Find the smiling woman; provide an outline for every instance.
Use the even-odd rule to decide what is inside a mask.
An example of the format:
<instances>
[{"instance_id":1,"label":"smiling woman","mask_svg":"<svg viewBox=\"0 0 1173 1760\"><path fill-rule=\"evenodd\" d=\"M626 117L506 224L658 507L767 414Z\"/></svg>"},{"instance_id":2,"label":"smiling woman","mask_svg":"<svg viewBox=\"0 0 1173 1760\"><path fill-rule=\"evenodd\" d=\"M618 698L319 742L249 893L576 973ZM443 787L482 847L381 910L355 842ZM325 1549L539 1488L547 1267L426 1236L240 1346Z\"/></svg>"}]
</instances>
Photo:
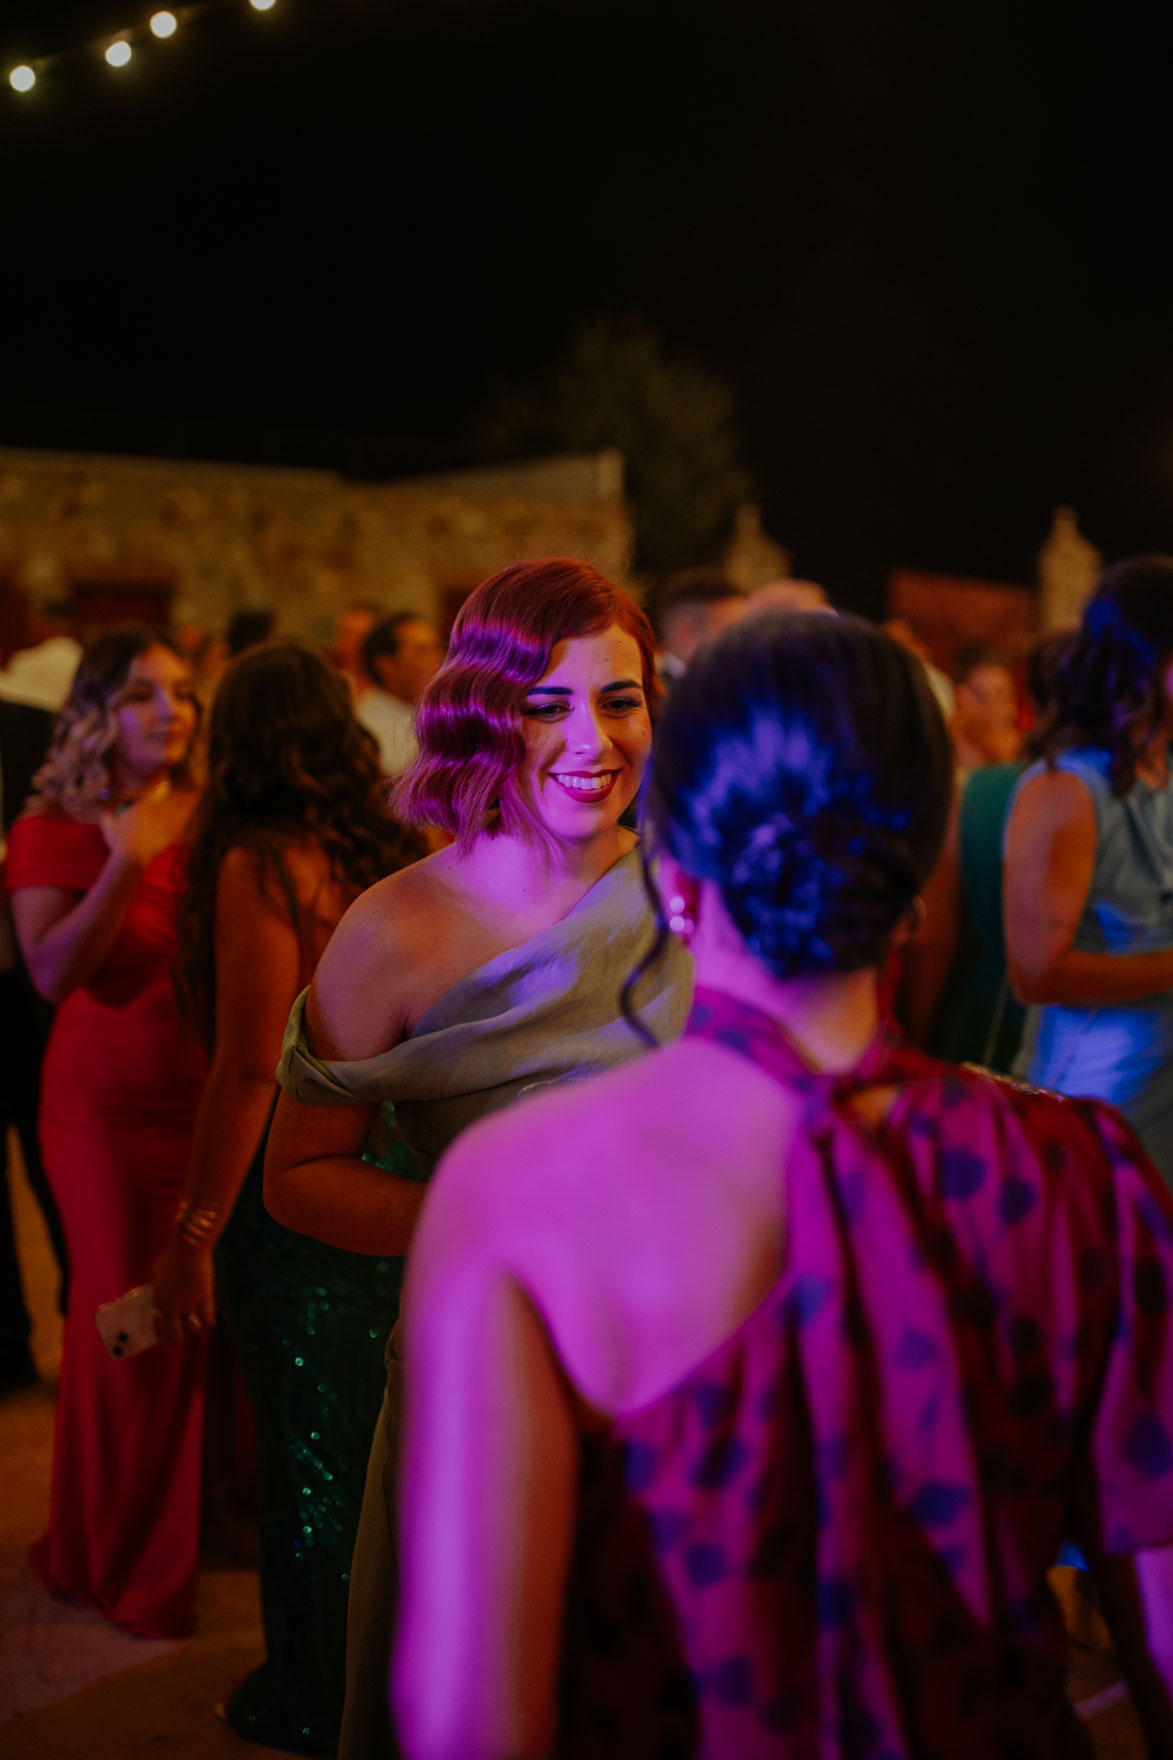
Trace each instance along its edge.
<instances>
[{"instance_id":1,"label":"smiling woman","mask_svg":"<svg viewBox=\"0 0 1173 1760\"><path fill-rule=\"evenodd\" d=\"M200 1499L200 1459L206 1338L197 1327L174 1352L148 1351L126 1363L107 1359L93 1323L95 1309L147 1280L149 1266L168 1238L182 1189L205 1068L197 1038L182 1028L170 978L184 868L183 835L194 801L191 768L199 711L189 667L167 637L142 626L96 637L84 654L32 801L9 835L7 877L16 927L33 982L58 1007L44 1065L40 1129L45 1165L65 1227L73 1276L58 1401L50 1526L34 1556L52 1590L84 1598L118 1626L155 1638L184 1635L193 1614Z\"/></svg>"},{"instance_id":2,"label":"smiling woman","mask_svg":"<svg viewBox=\"0 0 1173 1760\"><path fill-rule=\"evenodd\" d=\"M290 1023L266 1168L266 1202L280 1221L342 1247L375 1254L405 1254L426 1188L363 1160L384 1102L393 1101L398 1122L425 1172L464 1127L536 1086L590 1079L639 1055L644 1046L621 1012L620 989L653 935L633 834L620 823L640 787L657 696L651 627L631 600L585 563L558 559L514 565L486 582L469 598L455 625L448 659L423 696L418 717L419 758L396 787L395 811L411 824L439 826L455 839L446 849L370 888L345 915ZM394 1545L388 1522L397 1450L398 1354L390 1349L388 1398L376 1437L352 1580L348 1625L348 1691L340 1754L347 1759L393 1753L385 1689L394 1593ZM659 1039L674 1037L683 1025L691 983L689 958L677 944L649 965L637 999Z\"/></svg>"}]
</instances>

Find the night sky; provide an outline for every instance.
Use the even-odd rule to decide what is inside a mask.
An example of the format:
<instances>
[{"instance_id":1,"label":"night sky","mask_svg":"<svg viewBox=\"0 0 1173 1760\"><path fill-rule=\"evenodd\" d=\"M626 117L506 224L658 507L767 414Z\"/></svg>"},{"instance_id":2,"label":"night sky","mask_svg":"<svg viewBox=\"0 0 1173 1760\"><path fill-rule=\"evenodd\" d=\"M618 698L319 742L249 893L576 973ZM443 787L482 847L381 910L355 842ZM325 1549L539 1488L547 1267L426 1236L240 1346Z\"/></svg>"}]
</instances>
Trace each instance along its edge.
<instances>
[{"instance_id":1,"label":"night sky","mask_svg":"<svg viewBox=\"0 0 1173 1760\"><path fill-rule=\"evenodd\" d=\"M1073 502L1086 532L1110 555L1173 545L1173 289L1166 44L1144 39L1136 12L1028 0L1014 8L889 0L713 0L280 0L268 15L229 0L115 74L96 58L59 67L24 101L2 89L4 366L0 443L323 465L377 478L463 463L461 430L492 389L551 363L584 320L634 314L732 386L767 525L839 600L874 608L892 564L1025 581L1056 502ZM0 33L2 67L145 20L133 0L4 0Z\"/></svg>"}]
</instances>

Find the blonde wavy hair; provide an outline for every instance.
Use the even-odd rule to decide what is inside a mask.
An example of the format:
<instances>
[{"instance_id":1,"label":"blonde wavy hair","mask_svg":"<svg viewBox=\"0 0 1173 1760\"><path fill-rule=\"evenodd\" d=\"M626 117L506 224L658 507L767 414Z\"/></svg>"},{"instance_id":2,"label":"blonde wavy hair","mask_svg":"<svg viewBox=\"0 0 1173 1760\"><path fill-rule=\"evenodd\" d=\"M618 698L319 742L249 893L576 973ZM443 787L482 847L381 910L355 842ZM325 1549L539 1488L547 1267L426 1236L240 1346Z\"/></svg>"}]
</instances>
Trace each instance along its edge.
<instances>
[{"instance_id":1,"label":"blonde wavy hair","mask_svg":"<svg viewBox=\"0 0 1173 1760\"><path fill-rule=\"evenodd\" d=\"M104 631L88 644L81 657L69 695L55 723L47 758L34 780L35 798L43 805L74 818L89 817L108 800L112 779L112 759L118 736L117 703L134 660L158 645L185 659L170 635L146 625L131 625ZM195 742L172 779L184 785L195 781Z\"/></svg>"}]
</instances>

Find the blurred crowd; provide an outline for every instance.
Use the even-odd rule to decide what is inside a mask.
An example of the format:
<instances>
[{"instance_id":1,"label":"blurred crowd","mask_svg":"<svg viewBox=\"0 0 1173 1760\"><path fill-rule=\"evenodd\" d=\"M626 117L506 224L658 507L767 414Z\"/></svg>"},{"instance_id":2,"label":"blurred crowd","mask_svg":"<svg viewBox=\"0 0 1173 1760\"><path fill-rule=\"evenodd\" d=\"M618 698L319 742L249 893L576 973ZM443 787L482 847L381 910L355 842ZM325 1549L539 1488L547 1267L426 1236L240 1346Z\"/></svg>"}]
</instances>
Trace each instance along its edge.
<instances>
[{"instance_id":1,"label":"blurred crowd","mask_svg":"<svg viewBox=\"0 0 1173 1760\"><path fill-rule=\"evenodd\" d=\"M645 611L587 564L562 558L511 565L471 593L447 640L423 611L344 606L328 653L283 637L270 612L241 612L224 633L127 625L79 641L51 611L0 674L0 772L7 904L0 918L4 1106L58 1261L64 1330L49 1527L33 1554L44 1583L142 1636L183 1637L196 1617L201 1536L258 1550L267 1653L219 1710L241 1736L295 1753L436 1760L528 1756L1065 1756L1091 1753L1064 1693L1059 1561L1105 1616L1153 1754L1173 1752L1173 694L1173 560L1148 556L1109 568L1079 623L1010 654L984 643L935 657L905 620L874 626L838 610L819 583L780 579L748 595L717 569L692 567L657 584ZM0 1204L0 1391L36 1379L8 1196Z\"/></svg>"}]
</instances>

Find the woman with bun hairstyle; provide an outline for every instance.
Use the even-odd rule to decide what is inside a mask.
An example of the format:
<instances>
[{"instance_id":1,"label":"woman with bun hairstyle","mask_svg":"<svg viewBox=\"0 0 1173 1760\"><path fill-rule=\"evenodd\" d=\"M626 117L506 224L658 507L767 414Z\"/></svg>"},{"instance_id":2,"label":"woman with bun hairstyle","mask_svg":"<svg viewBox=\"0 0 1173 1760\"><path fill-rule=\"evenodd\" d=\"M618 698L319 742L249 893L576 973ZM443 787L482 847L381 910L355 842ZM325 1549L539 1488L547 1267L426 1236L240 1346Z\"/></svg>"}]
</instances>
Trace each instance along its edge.
<instances>
[{"instance_id":1,"label":"woman with bun hairstyle","mask_svg":"<svg viewBox=\"0 0 1173 1760\"><path fill-rule=\"evenodd\" d=\"M1046 1096L927 1059L884 1033L876 976L938 854L953 769L946 730L920 666L897 644L858 619L774 612L745 620L699 654L669 700L649 770L645 805L657 887L670 928L690 942L698 988L685 1036L587 1090L571 1087L485 1121L462 1136L438 1169L413 1247L406 1292L401 1609L391 1692L408 1760L596 1760L676 1755L712 1760L988 1760L1011 1754L1091 1760L1091 1741L1064 1694L1064 1632L1045 1577L1063 1535L1074 1530L1095 1558L1116 1640L1154 1756L1173 1751L1173 1343L1162 1298L1173 1285L1173 1205L1132 1133L1110 1108Z\"/></svg>"},{"instance_id":2,"label":"woman with bun hairstyle","mask_svg":"<svg viewBox=\"0 0 1173 1760\"><path fill-rule=\"evenodd\" d=\"M200 712L190 668L167 635L138 625L98 634L83 654L31 801L8 835L7 880L15 925L33 983L57 1008L43 1068L40 1127L44 1164L64 1224L72 1275L58 1395L49 1531L32 1555L50 1589L93 1604L112 1623L139 1635L169 1639L187 1634L193 1617L201 1494L201 1451L206 1338L193 1327L174 1354L148 1350L128 1361L110 1360L94 1326L95 1310L147 1281L150 1265L167 1238L184 1178L206 1065L198 1039L182 1022L169 978L184 871L183 835L195 801L193 761Z\"/></svg>"},{"instance_id":3,"label":"woman with bun hairstyle","mask_svg":"<svg viewBox=\"0 0 1173 1760\"><path fill-rule=\"evenodd\" d=\"M183 1194L169 1243L152 1268L158 1329L175 1346L190 1328L225 1322L245 1383L258 1439L261 1504L261 1588L267 1657L229 1696L223 1714L238 1734L304 1755L334 1753L344 1690L346 1586L368 1451L382 1393L382 1347L398 1310L399 1262L331 1248L285 1229L265 1213L261 1192L264 1147L285 1020L345 909L361 891L421 853L397 829L386 808L375 742L354 716L345 679L318 655L292 641L253 646L228 665L210 711L207 785L193 821L187 890L180 912L179 988L208 1045L210 1069Z\"/></svg>"},{"instance_id":4,"label":"woman with bun hairstyle","mask_svg":"<svg viewBox=\"0 0 1173 1760\"><path fill-rule=\"evenodd\" d=\"M1173 788L1169 760L1173 712L1173 557L1150 556L1123 561L1106 570L1055 670L1053 706L1030 741L1034 762L1017 785L1007 825L1005 867L1005 929L1010 977L1017 995L1031 1007L1018 1068L1030 1082L1068 1094L1109 1100L1121 1108L1169 1184L1173 1186Z\"/></svg>"},{"instance_id":5,"label":"woman with bun hairstyle","mask_svg":"<svg viewBox=\"0 0 1173 1760\"><path fill-rule=\"evenodd\" d=\"M589 565L571 559L546 559L509 566L474 590L456 620L446 661L425 692L417 719L420 755L396 786L395 808L408 823L449 832L452 844L372 888L347 912L291 1020L266 1166L266 1201L278 1219L341 1247L383 1255L406 1253L425 1191L417 1182L389 1176L361 1158L388 1099L424 1172L469 1123L553 1082L578 1081L589 1094L599 1074L640 1054L645 1046L618 1006L622 984L652 933L635 835L621 823L639 788L659 692L650 626L633 602ZM388 1353L389 1390L373 1450L350 1594L347 1701L340 1752L349 1759L394 1752L385 1702L395 1559L389 1520L396 1455L400 1371L394 1343ZM639 993L646 1015L664 1038L679 1032L688 1006L691 968L677 946L650 963Z\"/></svg>"}]
</instances>

